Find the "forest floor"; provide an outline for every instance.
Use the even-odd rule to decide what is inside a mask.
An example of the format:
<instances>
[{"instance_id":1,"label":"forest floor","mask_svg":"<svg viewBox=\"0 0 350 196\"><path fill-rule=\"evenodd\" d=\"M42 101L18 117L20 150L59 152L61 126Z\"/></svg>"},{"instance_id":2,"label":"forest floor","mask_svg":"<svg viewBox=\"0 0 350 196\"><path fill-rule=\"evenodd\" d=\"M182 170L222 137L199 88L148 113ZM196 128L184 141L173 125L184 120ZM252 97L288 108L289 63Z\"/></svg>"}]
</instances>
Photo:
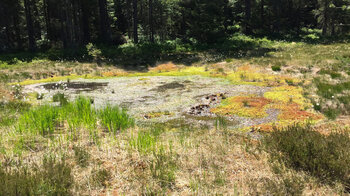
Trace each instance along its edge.
<instances>
[{"instance_id":1,"label":"forest floor","mask_svg":"<svg viewBox=\"0 0 350 196\"><path fill-rule=\"evenodd\" d=\"M27 62L16 59L12 62L4 61L0 67L0 162L0 193L13 194L13 189L23 193L40 194L107 195L172 194L176 195L211 194L254 195L266 194L279 195L338 195L350 193L349 145L321 152L317 147L329 142L339 134L349 140L350 110L350 45L345 43L317 44L275 42L269 45L269 52L259 55L249 55L249 50L244 56L224 59L213 63L209 54L199 53L200 60L189 65L172 62L163 62L135 71L106 63L99 65L89 62L67 61L57 61L38 59ZM281 145L281 140L291 142L278 152L301 162L291 164L286 157L276 160L270 145ZM302 139L276 135L281 130L297 131L308 129ZM313 160L302 161L306 153L314 154ZM297 149L306 147L311 150L299 154ZM291 145L295 145L293 153L286 150ZM275 140L270 139L278 136L282 137ZM335 160L331 164L326 160ZM307 166L312 162L317 165Z\"/></svg>"}]
</instances>

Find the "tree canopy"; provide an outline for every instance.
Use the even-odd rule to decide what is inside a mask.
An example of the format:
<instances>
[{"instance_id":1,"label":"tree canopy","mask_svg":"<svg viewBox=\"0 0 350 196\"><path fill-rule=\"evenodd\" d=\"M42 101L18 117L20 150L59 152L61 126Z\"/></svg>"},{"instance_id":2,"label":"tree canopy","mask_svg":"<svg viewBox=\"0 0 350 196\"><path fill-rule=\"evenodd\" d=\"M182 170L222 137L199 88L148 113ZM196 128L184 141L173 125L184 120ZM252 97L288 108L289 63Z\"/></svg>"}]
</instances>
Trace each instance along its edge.
<instances>
[{"instance_id":1,"label":"tree canopy","mask_svg":"<svg viewBox=\"0 0 350 196\"><path fill-rule=\"evenodd\" d=\"M119 45L131 40L135 42L159 42L178 39L184 42L199 43L215 43L237 33L244 33L250 35L286 38L298 38L308 35L312 37L315 33L324 36L338 36L347 35L350 29L350 0L344 0L239 0L110 0L0 0L0 51L10 51L27 50L34 51L38 49L63 48L73 48L83 46L90 42L111 45Z\"/></svg>"}]
</instances>

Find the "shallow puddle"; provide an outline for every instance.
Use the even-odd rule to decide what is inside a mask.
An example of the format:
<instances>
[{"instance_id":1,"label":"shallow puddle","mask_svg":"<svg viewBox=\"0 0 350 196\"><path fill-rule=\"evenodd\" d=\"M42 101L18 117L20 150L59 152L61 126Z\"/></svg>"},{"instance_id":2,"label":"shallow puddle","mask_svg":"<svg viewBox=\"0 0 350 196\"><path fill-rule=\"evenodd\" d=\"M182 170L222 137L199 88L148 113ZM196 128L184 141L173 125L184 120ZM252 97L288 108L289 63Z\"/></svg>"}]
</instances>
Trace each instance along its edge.
<instances>
[{"instance_id":1,"label":"shallow puddle","mask_svg":"<svg viewBox=\"0 0 350 196\"><path fill-rule=\"evenodd\" d=\"M95 90L100 89L107 86L109 84L106 82L101 83L97 82L60 82L58 83L49 83L42 85L43 88L47 90L57 90L61 89L62 90L66 90L71 89L79 91L91 91Z\"/></svg>"}]
</instances>

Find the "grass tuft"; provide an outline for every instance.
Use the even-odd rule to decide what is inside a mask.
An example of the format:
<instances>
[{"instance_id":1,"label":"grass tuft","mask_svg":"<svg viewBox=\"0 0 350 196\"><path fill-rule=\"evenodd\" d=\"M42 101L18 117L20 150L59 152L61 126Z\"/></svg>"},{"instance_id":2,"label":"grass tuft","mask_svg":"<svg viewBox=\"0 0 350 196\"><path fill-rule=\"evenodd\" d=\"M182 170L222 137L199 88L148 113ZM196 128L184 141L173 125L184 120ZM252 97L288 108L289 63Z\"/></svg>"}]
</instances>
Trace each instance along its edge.
<instances>
[{"instance_id":1,"label":"grass tuft","mask_svg":"<svg viewBox=\"0 0 350 196\"><path fill-rule=\"evenodd\" d=\"M134 119L130 117L124 109L121 109L117 106L113 106L107 105L105 108L99 111L99 115L102 124L109 132L116 133L119 131L122 131L130 127L134 126Z\"/></svg>"}]
</instances>

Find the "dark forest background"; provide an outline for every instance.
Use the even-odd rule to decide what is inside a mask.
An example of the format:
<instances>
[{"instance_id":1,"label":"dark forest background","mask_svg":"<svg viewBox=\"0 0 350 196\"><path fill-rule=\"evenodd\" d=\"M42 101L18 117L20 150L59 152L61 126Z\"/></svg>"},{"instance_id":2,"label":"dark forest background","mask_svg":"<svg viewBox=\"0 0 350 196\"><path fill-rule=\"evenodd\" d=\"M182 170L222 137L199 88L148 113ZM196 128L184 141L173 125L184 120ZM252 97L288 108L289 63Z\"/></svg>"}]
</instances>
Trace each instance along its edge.
<instances>
[{"instance_id":1,"label":"dark forest background","mask_svg":"<svg viewBox=\"0 0 350 196\"><path fill-rule=\"evenodd\" d=\"M344 0L214 0L0 0L0 51L4 52L29 51L40 51L53 49L81 48L89 43L116 46L126 43L163 43L169 40L192 45L221 43L233 36L242 33L253 36L292 40L297 39L306 40L316 40L325 37L343 37L347 35L350 29L350 0Z\"/></svg>"}]
</instances>

